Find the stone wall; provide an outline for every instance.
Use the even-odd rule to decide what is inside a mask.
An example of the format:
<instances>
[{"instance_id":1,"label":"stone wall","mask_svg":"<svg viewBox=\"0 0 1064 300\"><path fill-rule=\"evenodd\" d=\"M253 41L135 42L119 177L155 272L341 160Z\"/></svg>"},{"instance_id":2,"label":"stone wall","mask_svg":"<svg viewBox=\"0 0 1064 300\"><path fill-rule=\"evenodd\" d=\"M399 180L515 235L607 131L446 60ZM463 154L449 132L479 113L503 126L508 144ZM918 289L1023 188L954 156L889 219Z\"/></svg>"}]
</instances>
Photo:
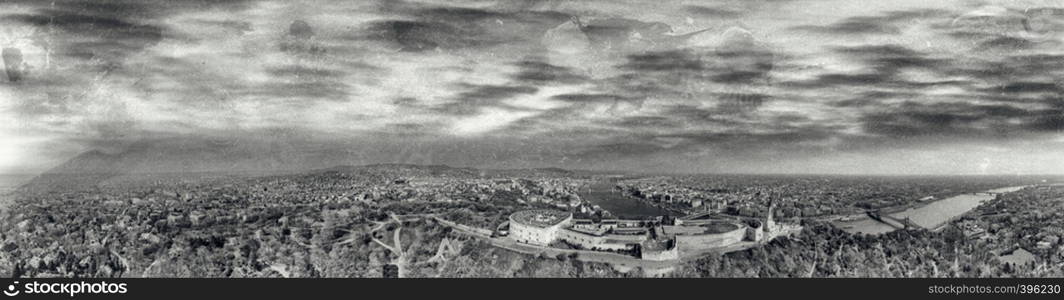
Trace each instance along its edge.
<instances>
[{"instance_id":1,"label":"stone wall","mask_svg":"<svg viewBox=\"0 0 1064 300\"><path fill-rule=\"evenodd\" d=\"M682 252L686 252L703 250L709 248L723 247L742 242L746 234L746 226L741 226L736 229L726 232L713 234L679 235L676 236L677 246Z\"/></svg>"},{"instance_id":2,"label":"stone wall","mask_svg":"<svg viewBox=\"0 0 1064 300\"><path fill-rule=\"evenodd\" d=\"M641 259L647 260L658 261L671 260L675 260L679 258L679 247L674 247L668 250L654 251L643 251L641 254Z\"/></svg>"}]
</instances>

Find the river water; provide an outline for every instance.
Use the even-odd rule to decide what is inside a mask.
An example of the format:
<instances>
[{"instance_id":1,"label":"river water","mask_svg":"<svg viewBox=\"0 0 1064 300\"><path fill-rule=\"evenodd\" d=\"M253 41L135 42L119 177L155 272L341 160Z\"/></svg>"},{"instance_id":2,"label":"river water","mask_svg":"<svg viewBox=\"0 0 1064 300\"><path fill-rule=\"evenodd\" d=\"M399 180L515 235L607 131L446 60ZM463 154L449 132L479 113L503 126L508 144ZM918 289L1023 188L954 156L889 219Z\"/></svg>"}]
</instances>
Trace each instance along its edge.
<instances>
[{"instance_id":1,"label":"river water","mask_svg":"<svg viewBox=\"0 0 1064 300\"><path fill-rule=\"evenodd\" d=\"M593 205L597 205L613 214L614 216L622 218L640 218L667 215L673 215L669 211L659 208L644 201L631 197L626 196L618 190L614 189L614 183L609 181L602 181L591 184L591 189L580 193L581 198Z\"/></svg>"},{"instance_id":2,"label":"river water","mask_svg":"<svg viewBox=\"0 0 1064 300\"><path fill-rule=\"evenodd\" d=\"M897 219L909 218L912 222L924 228L934 229L975 208L985 201L994 199L995 195L982 193L963 194L941 200L935 201L922 206L890 214ZM895 228L864 216L854 221L838 221L833 224L848 232L854 233L880 234L895 230ZM994 189L986 192L992 193L1004 193L1017 191L1027 186L1018 186Z\"/></svg>"}]
</instances>

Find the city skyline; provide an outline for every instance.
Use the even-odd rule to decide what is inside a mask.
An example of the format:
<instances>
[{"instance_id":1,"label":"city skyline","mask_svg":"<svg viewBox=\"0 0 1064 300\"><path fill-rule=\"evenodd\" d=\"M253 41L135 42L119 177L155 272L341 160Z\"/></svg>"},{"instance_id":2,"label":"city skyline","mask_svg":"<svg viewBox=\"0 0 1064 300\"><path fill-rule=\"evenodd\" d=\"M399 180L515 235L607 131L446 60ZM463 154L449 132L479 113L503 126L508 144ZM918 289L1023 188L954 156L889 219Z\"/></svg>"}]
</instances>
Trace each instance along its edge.
<instances>
[{"instance_id":1,"label":"city skyline","mask_svg":"<svg viewBox=\"0 0 1064 300\"><path fill-rule=\"evenodd\" d=\"M77 2L8 1L0 5L5 74L0 77L0 117L14 121L0 124L0 173L41 173L87 153L125 162L115 166L144 171L302 170L334 166L385 163L437 164L493 169L555 167L570 169L682 173L907 174L1060 174L1064 168L1064 88L1058 82L1064 60L1064 7L1049 1L894 1L889 3L783 0L779 1L374 1L354 3L343 1L141 1Z\"/></svg>"}]
</instances>

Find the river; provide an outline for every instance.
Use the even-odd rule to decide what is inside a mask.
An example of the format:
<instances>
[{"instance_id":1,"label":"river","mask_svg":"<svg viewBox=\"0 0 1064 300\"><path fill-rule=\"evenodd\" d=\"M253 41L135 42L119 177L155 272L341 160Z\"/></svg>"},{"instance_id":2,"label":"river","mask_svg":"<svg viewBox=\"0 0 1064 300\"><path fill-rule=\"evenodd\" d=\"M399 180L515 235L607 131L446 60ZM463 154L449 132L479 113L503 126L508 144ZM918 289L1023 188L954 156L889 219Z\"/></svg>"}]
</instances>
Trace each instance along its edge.
<instances>
[{"instance_id":1,"label":"river","mask_svg":"<svg viewBox=\"0 0 1064 300\"><path fill-rule=\"evenodd\" d=\"M593 205L598 205L599 207L608 211L615 216L621 218L641 218L666 215L674 215L668 211L641 200L631 197L626 196L618 190L614 188L615 184L611 181L600 181L590 184L590 190L580 193L581 198Z\"/></svg>"},{"instance_id":2,"label":"river","mask_svg":"<svg viewBox=\"0 0 1064 300\"><path fill-rule=\"evenodd\" d=\"M915 224L928 229L935 229L955 218L975 208L985 201L993 199L995 195L985 193L1005 193L1017 191L1027 186L1016 186L994 189L979 193L967 193L929 203L921 206L889 214L898 219L904 219L908 218ZM853 233L881 234L895 230L895 228L862 215L859 219L851 221L837 221L833 224L848 232Z\"/></svg>"}]
</instances>

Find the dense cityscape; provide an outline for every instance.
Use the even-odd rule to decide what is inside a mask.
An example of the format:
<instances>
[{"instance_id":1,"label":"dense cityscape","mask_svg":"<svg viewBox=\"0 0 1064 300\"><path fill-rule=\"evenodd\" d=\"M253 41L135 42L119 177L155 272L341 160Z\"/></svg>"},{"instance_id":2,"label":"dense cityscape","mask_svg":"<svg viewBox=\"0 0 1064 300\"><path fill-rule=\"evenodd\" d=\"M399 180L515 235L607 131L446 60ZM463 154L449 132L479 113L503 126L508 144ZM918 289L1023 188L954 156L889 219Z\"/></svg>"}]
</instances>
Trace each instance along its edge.
<instances>
[{"instance_id":1,"label":"dense cityscape","mask_svg":"<svg viewBox=\"0 0 1064 300\"><path fill-rule=\"evenodd\" d=\"M223 176L207 179L162 179L123 184L112 182L86 191L41 187L42 179L29 182L3 211L0 270L12 276L35 277L542 277L998 277L1059 276L1064 268L1064 250L1061 246L1064 187L1047 182L1061 178L1031 176L881 177L717 175L647 176L552 169L496 170L406 165L374 165L359 167L340 167L297 174L257 176ZM962 194L1015 185L1027 186L1014 192L998 194L938 229L906 228L880 234L849 233L832 222L842 217L890 207L910 207ZM521 239L514 217L524 224L539 211L567 219L565 234L538 242ZM608 210L598 201L625 201L666 208L666 215L628 215ZM608 181L613 199L593 199L590 187ZM739 228L733 241L725 232Z\"/></svg>"}]
</instances>

